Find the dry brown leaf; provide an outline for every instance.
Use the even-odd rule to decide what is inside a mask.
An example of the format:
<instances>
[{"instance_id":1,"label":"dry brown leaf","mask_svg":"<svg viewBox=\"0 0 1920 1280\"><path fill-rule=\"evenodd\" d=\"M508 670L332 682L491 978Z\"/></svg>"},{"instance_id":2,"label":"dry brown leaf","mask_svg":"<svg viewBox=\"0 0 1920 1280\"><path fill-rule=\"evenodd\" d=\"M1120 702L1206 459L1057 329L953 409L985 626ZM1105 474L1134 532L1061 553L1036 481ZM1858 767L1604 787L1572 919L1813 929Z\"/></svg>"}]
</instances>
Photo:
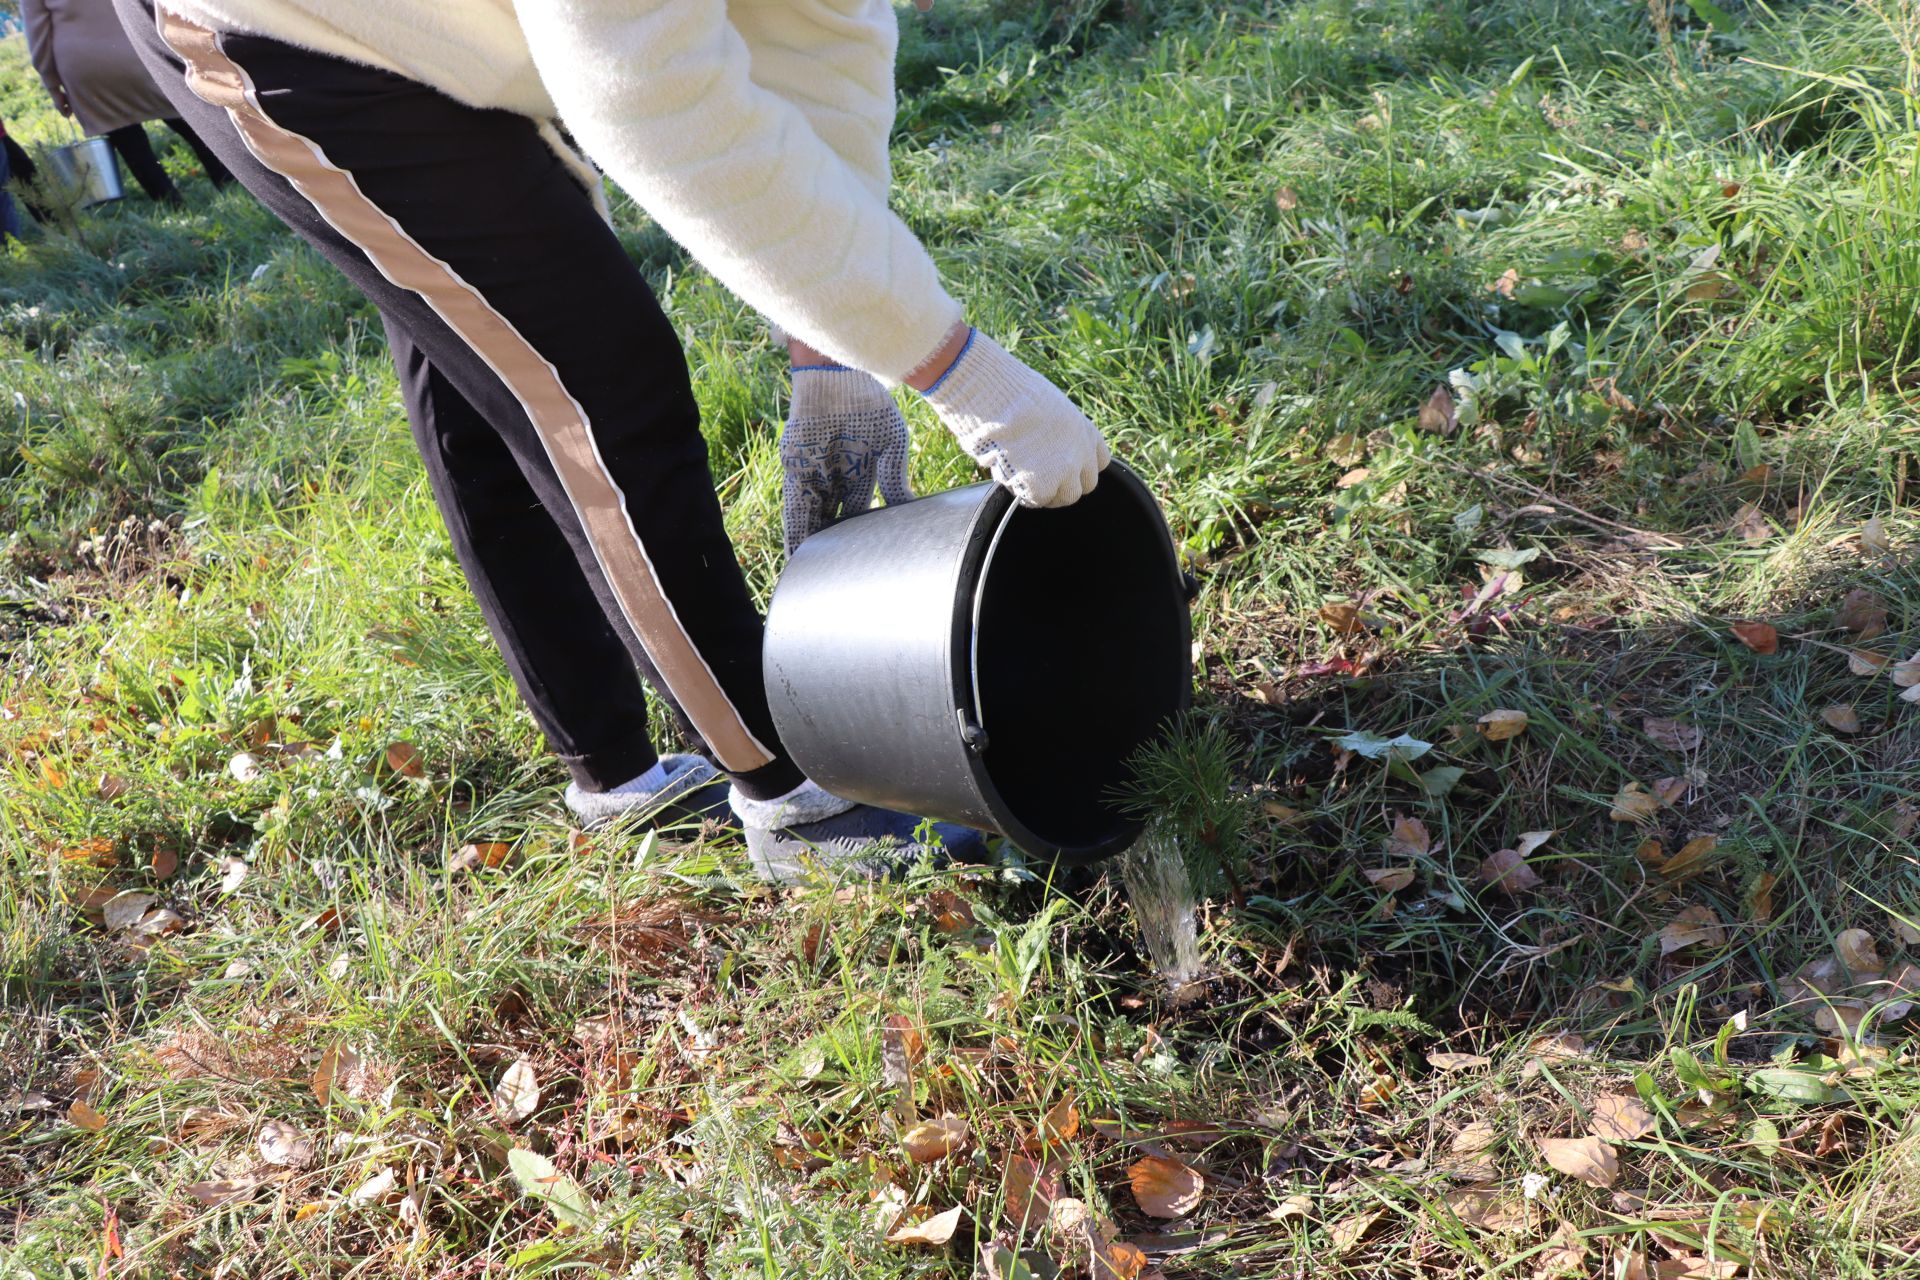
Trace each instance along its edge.
<instances>
[{"instance_id":1,"label":"dry brown leaf","mask_svg":"<svg viewBox=\"0 0 1920 1280\"><path fill-rule=\"evenodd\" d=\"M1411 884L1415 877L1415 870L1409 866L1400 868L1365 868L1362 873L1370 883L1384 892L1391 893L1403 890Z\"/></svg>"},{"instance_id":2,"label":"dry brown leaf","mask_svg":"<svg viewBox=\"0 0 1920 1280\"><path fill-rule=\"evenodd\" d=\"M1451 435L1458 430L1457 406L1447 386L1438 385L1419 411L1417 421L1419 429L1444 435Z\"/></svg>"},{"instance_id":3,"label":"dry brown leaf","mask_svg":"<svg viewBox=\"0 0 1920 1280\"><path fill-rule=\"evenodd\" d=\"M504 842L477 842L462 846L449 861L448 870L470 872L486 869L496 869L504 865L510 860L513 850L512 845Z\"/></svg>"},{"instance_id":4,"label":"dry brown leaf","mask_svg":"<svg viewBox=\"0 0 1920 1280\"><path fill-rule=\"evenodd\" d=\"M959 894L951 890L941 889L930 893L927 899L927 905L933 916L936 932L949 935L968 932L977 926L977 920L970 902Z\"/></svg>"},{"instance_id":5,"label":"dry brown leaf","mask_svg":"<svg viewBox=\"0 0 1920 1280\"><path fill-rule=\"evenodd\" d=\"M1617 1178L1619 1171L1618 1161L1608 1144L1595 1136L1573 1138L1546 1138L1540 1144L1542 1153L1548 1164L1557 1170L1578 1180L1600 1188L1610 1187Z\"/></svg>"},{"instance_id":6,"label":"dry brown leaf","mask_svg":"<svg viewBox=\"0 0 1920 1280\"><path fill-rule=\"evenodd\" d=\"M333 1088L359 1068L359 1059L351 1052L336 1044L325 1051L317 1064L311 1079L311 1085L317 1099L323 1107L328 1105Z\"/></svg>"},{"instance_id":7,"label":"dry brown leaf","mask_svg":"<svg viewBox=\"0 0 1920 1280\"><path fill-rule=\"evenodd\" d=\"M1297 1217L1305 1217L1311 1213L1313 1203L1310 1196L1299 1192L1286 1197L1264 1216L1271 1221L1283 1221Z\"/></svg>"},{"instance_id":8,"label":"dry brown leaf","mask_svg":"<svg viewBox=\"0 0 1920 1280\"><path fill-rule=\"evenodd\" d=\"M1891 551L1891 541L1881 517L1876 515L1863 527L1859 536L1861 550L1864 556L1871 557L1887 556Z\"/></svg>"},{"instance_id":9,"label":"dry brown leaf","mask_svg":"<svg viewBox=\"0 0 1920 1280\"><path fill-rule=\"evenodd\" d=\"M233 755L228 762L227 771L236 782L243 784L250 784L263 776L263 767L259 757L251 752L243 751Z\"/></svg>"},{"instance_id":10,"label":"dry brown leaf","mask_svg":"<svg viewBox=\"0 0 1920 1280\"><path fill-rule=\"evenodd\" d=\"M1613 797L1610 819L1617 822L1646 822L1651 820L1661 807L1659 799L1647 790L1643 783L1629 782Z\"/></svg>"},{"instance_id":11,"label":"dry brown leaf","mask_svg":"<svg viewBox=\"0 0 1920 1280\"><path fill-rule=\"evenodd\" d=\"M1872 591L1857 587L1846 595L1836 610L1834 620L1836 625L1870 639L1883 633L1887 630L1888 612L1884 605Z\"/></svg>"},{"instance_id":12,"label":"dry brown leaf","mask_svg":"<svg viewBox=\"0 0 1920 1280\"><path fill-rule=\"evenodd\" d=\"M1834 945L1836 954L1849 971L1856 975L1866 972L1877 973L1885 968L1873 936L1864 929L1851 928L1841 932L1836 936Z\"/></svg>"},{"instance_id":13,"label":"dry brown leaf","mask_svg":"<svg viewBox=\"0 0 1920 1280\"><path fill-rule=\"evenodd\" d=\"M1920 920L1920 909L1906 911L1901 915L1891 917L1896 935L1902 943L1908 946L1920 946L1920 924L1915 923Z\"/></svg>"},{"instance_id":14,"label":"dry brown leaf","mask_svg":"<svg viewBox=\"0 0 1920 1280\"><path fill-rule=\"evenodd\" d=\"M1371 473L1369 468L1359 467L1347 471L1335 480L1335 488L1344 490L1363 483L1370 478Z\"/></svg>"},{"instance_id":15,"label":"dry brown leaf","mask_svg":"<svg viewBox=\"0 0 1920 1280\"><path fill-rule=\"evenodd\" d=\"M1773 537L1773 528L1761 510L1758 503L1749 501L1743 504L1728 527L1728 532L1738 535L1749 545L1759 545Z\"/></svg>"},{"instance_id":16,"label":"dry brown leaf","mask_svg":"<svg viewBox=\"0 0 1920 1280\"><path fill-rule=\"evenodd\" d=\"M1715 949L1726 944L1725 929L1712 909L1704 904L1697 904L1684 909L1660 931L1660 952L1663 956L1696 945L1704 945Z\"/></svg>"},{"instance_id":17,"label":"dry brown leaf","mask_svg":"<svg viewBox=\"0 0 1920 1280\"><path fill-rule=\"evenodd\" d=\"M1345 1254L1362 1241L1382 1215L1380 1211L1371 1211L1346 1218L1330 1225L1328 1229L1330 1245L1336 1254Z\"/></svg>"},{"instance_id":18,"label":"dry brown leaf","mask_svg":"<svg viewBox=\"0 0 1920 1280\"><path fill-rule=\"evenodd\" d=\"M313 1159L312 1144L298 1128L290 1123L276 1119L267 1121L262 1126L256 1143L261 1158L270 1164L305 1168Z\"/></svg>"},{"instance_id":19,"label":"dry brown leaf","mask_svg":"<svg viewBox=\"0 0 1920 1280\"><path fill-rule=\"evenodd\" d=\"M1743 621L1730 624L1731 633L1748 649L1762 656L1772 655L1778 651L1779 643L1777 630L1769 623L1755 621Z\"/></svg>"},{"instance_id":20,"label":"dry brown leaf","mask_svg":"<svg viewBox=\"0 0 1920 1280\"><path fill-rule=\"evenodd\" d=\"M1350 602L1334 602L1322 606L1318 612L1319 619L1337 635L1350 636L1362 634L1368 628L1358 606Z\"/></svg>"},{"instance_id":21,"label":"dry brown leaf","mask_svg":"<svg viewBox=\"0 0 1920 1280\"><path fill-rule=\"evenodd\" d=\"M1262 802L1261 806L1264 813L1284 824L1291 824L1299 821L1304 815L1302 811L1274 800L1269 799Z\"/></svg>"},{"instance_id":22,"label":"dry brown leaf","mask_svg":"<svg viewBox=\"0 0 1920 1280\"><path fill-rule=\"evenodd\" d=\"M1636 1096L1620 1094L1602 1094L1595 1098L1592 1105L1591 1135L1610 1141L1623 1142L1636 1140L1653 1131L1657 1124L1656 1116Z\"/></svg>"},{"instance_id":23,"label":"dry brown leaf","mask_svg":"<svg viewBox=\"0 0 1920 1280\"><path fill-rule=\"evenodd\" d=\"M1902 688L1920 687L1920 653L1908 658L1893 663L1889 669L1889 673L1895 685Z\"/></svg>"},{"instance_id":24,"label":"dry brown leaf","mask_svg":"<svg viewBox=\"0 0 1920 1280\"><path fill-rule=\"evenodd\" d=\"M178 866L178 854L170 845L163 845L155 850L149 867L156 879L165 880L170 878L176 873Z\"/></svg>"},{"instance_id":25,"label":"dry brown leaf","mask_svg":"<svg viewBox=\"0 0 1920 1280\"><path fill-rule=\"evenodd\" d=\"M1696 784L1692 781L1693 770L1688 776L1665 777L1655 781L1652 790L1654 797L1661 807L1671 807L1681 802L1690 786Z\"/></svg>"},{"instance_id":26,"label":"dry brown leaf","mask_svg":"<svg viewBox=\"0 0 1920 1280\"><path fill-rule=\"evenodd\" d=\"M1507 298L1512 298L1516 289L1521 282L1521 276L1517 268L1509 267L1496 281L1487 286L1488 290Z\"/></svg>"},{"instance_id":27,"label":"dry brown leaf","mask_svg":"<svg viewBox=\"0 0 1920 1280\"><path fill-rule=\"evenodd\" d=\"M1668 880L1678 880L1700 871L1717 847L1717 836L1703 835L1690 840L1659 866L1659 873Z\"/></svg>"},{"instance_id":28,"label":"dry brown leaf","mask_svg":"<svg viewBox=\"0 0 1920 1280\"><path fill-rule=\"evenodd\" d=\"M1697 749L1702 742L1703 734L1699 728L1676 720L1648 717L1643 720L1643 730L1648 738L1664 748L1684 753Z\"/></svg>"},{"instance_id":29,"label":"dry brown leaf","mask_svg":"<svg viewBox=\"0 0 1920 1280\"><path fill-rule=\"evenodd\" d=\"M132 790L132 784L124 776L113 774L102 774L96 782L96 793L101 800L110 802L123 798Z\"/></svg>"},{"instance_id":30,"label":"dry brown leaf","mask_svg":"<svg viewBox=\"0 0 1920 1280\"><path fill-rule=\"evenodd\" d=\"M1852 704L1832 704L1823 708L1819 713L1819 718L1838 733L1853 734L1861 730L1861 722L1857 711Z\"/></svg>"},{"instance_id":31,"label":"dry brown leaf","mask_svg":"<svg viewBox=\"0 0 1920 1280\"><path fill-rule=\"evenodd\" d=\"M1544 882L1516 850L1504 849L1495 852L1482 861L1479 868L1480 879L1490 887L1509 896L1515 896L1537 888Z\"/></svg>"},{"instance_id":32,"label":"dry brown leaf","mask_svg":"<svg viewBox=\"0 0 1920 1280\"><path fill-rule=\"evenodd\" d=\"M503 1122L515 1124L528 1118L537 1110L541 1095L541 1089L530 1060L523 1057L510 1064L497 1082L492 1094L492 1100Z\"/></svg>"},{"instance_id":33,"label":"dry brown leaf","mask_svg":"<svg viewBox=\"0 0 1920 1280\"><path fill-rule=\"evenodd\" d=\"M936 1247L945 1246L953 1237L958 1228L963 1212L962 1206L957 1206L915 1224L895 1230L886 1237L887 1243Z\"/></svg>"},{"instance_id":34,"label":"dry brown leaf","mask_svg":"<svg viewBox=\"0 0 1920 1280\"><path fill-rule=\"evenodd\" d=\"M1731 1280L1739 1273L1739 1264L1730 1260L1711 1260L1696 1256L1659 1260L1654 1265L1652 1280Z\"/></svg>"},{"instance_id":35,"label":"dry brown leaf","mask_svg":"<svg viewBox=\"0 0 1920 1280\"><path fill-rule=\"evenodd\" d=\"M377 1203L386 1199L395 1189L398 1176L390 1166L380 1166L374 1173L355 1187L348 1197L348 1203L358 1205Z\"/></svg>"},{"instance_id":36,"label":"dry brown leaf","mask_svg":"<svg viewBox=\"0 0 1920 1280\"><path fill-rule=\"evenodd\" d=\"M104 925L111 933L129 929L136 925L159 900L155 894L129 889L117 894L106 902L102 908Z\"/></svg>"},{"instance_id":37,"label":"dry brown leaf","mask_svg":"<svg viewBox=\"0 0 1920 1280\"><path fill-rule=\"evenodd\" d=\"M969 1141L970 1129L965 1119L949 1114L921 1122L906 1130L901 1137L901 1146L915 1163L928 1163L952 1155L965 1148Z\"/></svg>"},{"instance_id":38,"label":"dry brown leaf","mask_svg":"<svg viewBox=\"0 0 1920 1280\"><path fill-rule=\"evenodd\" d=\"M1587 1248L1573 1224L1563 1222L1554 1232L1539 1255L1530 1280L1555 1280L1569 1276L1583 1276L1587 1274L1586 1261Z\"/></svg>"},{"instance_id":39,"label":"dry brown leaf","mask_svg":"<svg viewBox=\"0 0 1920 1280\"><path fill-rule=\"evenodd\" d=\"M1201 1174L1182 1162L1158 1156L1145 1156L1129 1167L1128 1174L1135 1199L1142 1211L1153 1217L1171 1219L1184 1217L1198 1207L1204 1196L1204 1180Z\"/></svg>"},{"instance_id":40,"label":"dry brown leaf","mask_svg":"<svg viewBox=\"0 0 1920 1280\"><path fill-rule=\"evenodd\" d=\"M1449 1193L1445 1198L1446 1205L1462 1223L1480 1230L1505 1233L1521 1229L1527 1222L1526 1204L1522 1199L1490 1189L1464 1188Z\"/></svg>"},{"instance_id":41,"label":"dry brown leaf","mask_svg":"<svg viewBox=\"0 0 1920 1280\"><path fill-rule=\"evenodd\" d=\"M1524 859L1548 842L1556 834L1556 830L1541 830L1522 833L1515 842L1515 851Z\"/></svg>"},{"instance_id":42,"label":"dry brown leaf","mask_svg":"<svg viewBox=\"0 0 1920 1280\"><path fill-rule=\"evenodd\" d=\"M1330 461L1344 468L1355 467L1364 460L1367 452L1367 444L1363 437L1355 433L1341 433L1331 438L1323 447L1323 453Z\"/></svg>"},{"instance_id":43,"label":"dry brown leaf","mask_svg":"<svg viewBox=\"0 0 1920 1280\"><path fill-rule=\"evenodd\" d=\"M1511 739L1526 731L1529 721L1528 714L1524 711L1502 708L1493 710L1479 717L1476 722L1483 736L1491 743Z\"/></svg>"},{"instance_id":44,"label":"dry brown leaf","mask_svg":"<svg viewBox=\"0 0 1920 1280\"><path fill-rule=\"evenodd\" d=\"M1860 677L1871 677L1886 671L1893 662L1892 656L1862 649L1849 649L1848 654L1850 674Z\"/></svg>"},{"instance_id":45,"label":"dry brown leaf","mask_svg":"<svg viewBox=\"0 0 1920 1280\"><path fill-rule=\"evenodd\" d=\"M421 753L411 742L397 741L385 747L384 756L387 767L395 773L408 778L416 779L424 777L425 770Z\"/></svg>"},{"instance_id":46,"label":"dry brown leaf","mask_svg":"<svg viewBox=\"0 0 1920 1280\"><path fill-rule=\"evenodd\" d=\"M1455 1154L1470 1155L1478 1154L1495 1146L1499 1140L1495 1127L1488 1121L1474 1121L1462 1128L1451 1140L1449 1149Z\"/></svg>"},{"instance_id":47,"label":"dry brown leaf","mask_svg":"<svg viewBox=\"0 0 1920 1280\"><path fill-rule=\"evenodd\" d=\"M247 1175L223 1179L203 1181L188 1184L182 1189L191 1197L203 1205L216 1206L247 1198L266 1181L258 1176Z\"/></svg>"},{"instance_id":48,"label":"dry brown leaf","mask_svg":"<svg viewBox=\"0 0 1920 1280\"><path fill-rule=\"evenodd\" d=\"M1756 879L1746 898L1750 917L1757 922L1766 922L1772 919L1774 911L1773 891L1777 883L1777 877L1771 873L1761 873Z\"/></svg>"},{"instance_id":49,"label":"dry brown leaf","mask_svg":"<svg viewBox=\"0 0 1920 1280\"><path fill-rule=\"evenodd\" d=\"M1299 202L1299 196L1292 187L1282 186L1276 190L1274 198L1277 209L1281 212L1290 212L1298 208Z\"/></svg>"},{"instance_id":50,"label":"dry brown leaf","mask_svg":"<svg viewBox=\"0 0 1920 1280\"><path fill-rule=\"evenodd\" d=\"M1054 1203L1064 1196L1061 1176L1057 1165L1050 1163L1045 1165L1027 1156L1016 1153L1008 1157L1003 1183L1004 1214L1023 1232L1048 1219Z\"/></svg>"},{"instance_id":51,"label":"dry brown leaf","mask_svg":"<svg viewBox=\"0 0 1920 1280\"><path fill-rule=\"evenodd\" d=\"M1492 1060L1483 1055L1445 1051L1430 1051L1426 1056L1428 1063L1439 1070L1451 1072L1489 1066Z\"/></svg>"},{"instance_id":52,"label":"dry brown leaf","mask_svg":"<svg viewBox=\"0 0 1920 1280\"><path fill-rule=\"evenodd\" d=\"M1144 1275L1148 1260L1142 1249L1128 1242L1105 1239L1096 1235L1092 1241L1090 1280L1165 1280L1157 1269L1151 1276Z\"/></svg>"},{"instance_id":53,"label":"dry brown leaf","mask_svg":"<svg viewBox=\"0 0 1920 1280\"><path fill-rule=\"evenodd\" d=\"M1068 1142L1077 1135L1080 1129L1081 1117L1072 1095L1066 1095L1053 1104L1042 1117L1039 1132L1040 1141L1044 1144Z\"/></svg>"},{"instance_id":54,"label":"dry brown leaf","mask_svg":"<svg viewBox=\"0 0 1920 1280\"><path fill-rule=\"evenodd\" d=\"M70 1123L87 1132L99 1132L107 1126L108 1120L103 1114L83 1100L75 1099L69 1106L66 1114Z\"/></svg>"},{"instance_id":55,"label":"dry brown leaf","mask_svg":"<svg viewBox=\"0 0 1920 1280\"><path fill-rule=\"evenodd\" d=\"M231 894L239 888L248 874L248 864L241 858L234 856L225 856L220 859L218 865L221 872L220 891L224 894Z\"/></svg>"},{"instance_id":56,"label":"dry brown leaf","mask_svg":"<svg viewBox=\"0 0 1920 1280\"><path fill-rule=\"evenodd\" d=\"M1389 837L1387 850L1388 856L1415 857L1427 855L1431 848L1431 838L1423 822L1416 818L1397 817Z\"/></svg>"}]
</instances>

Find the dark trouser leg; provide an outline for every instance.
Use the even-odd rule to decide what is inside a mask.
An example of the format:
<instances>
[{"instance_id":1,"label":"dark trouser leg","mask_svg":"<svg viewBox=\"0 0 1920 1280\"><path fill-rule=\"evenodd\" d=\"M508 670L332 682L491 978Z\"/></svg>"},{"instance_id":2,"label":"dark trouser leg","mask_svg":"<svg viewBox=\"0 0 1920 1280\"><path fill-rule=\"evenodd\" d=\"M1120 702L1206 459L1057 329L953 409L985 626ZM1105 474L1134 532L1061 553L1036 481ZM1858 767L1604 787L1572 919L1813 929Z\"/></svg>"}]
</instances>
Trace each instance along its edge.
<instances>
[{"instance_id":1,"label":"dark trouser leg","mask_svg":"<svg viewBox=\"0 0 1920 1280\"><path fill-rule=\"evenodd\" d=\"M118 0L122 18L149 68L184 117L250 191L344 271L500 439L572 553L575 568L618 635L631 636L720 763L747 795L770 799L802 780L774 733L760 670L761 625L724 529L683 358L670 326L617 239L528 118L470 108L402 77L254 37L220 37L136 0ZM552 605L578 596L537 581L508 592L490 584L498 602L536 600L550 607L514 612L515 633L543 631L564 652L575 615ZM582 682L617 674L582 670Z\"/></svg>"},{"instance_id":2,"label":"dark trouser leg","mask_svg":"<svg viewBox=\"0 0 1920 1280\"><path fill-rule=\"evenodd\" d=\"M177 118L168 118L163 122L187 143L201 164L211 184L217 189L222 189L233 181L233 175L219 158L184 120Z\"/></svg>"},{"instance_id":3,"label":"dark trouser leg","mask_svg":"<svg viewBox=\"0 0 1920 1280\"><path fill-rule=\"evenodd\" d=\"M38 184L38 169L30 154L9 135L2 140L9 165L11 180L29 214L38 222L45 223L51 221L51 214L41 199Z\"/></svg>"},{"instance_id":4,"label":"dark trouser leg","mask_svg":"<svg viewBox=\"0 0 1920 1280\"><path fill-rule=\"evenodd\" d=\"M501 437L401 329L389 322L387 330L413 432L459 559L517 685L548 740L582 786L601 791L643 774L658 758L647 736L647 704L629 648L610 626L562 531L542 506Z\"/></svg>"},{"instance_id":5,"label":"dark trouser leg","mask_svg":"<svg viewBox=\"0 0 1920 1280\"><path fill-rule=\"evenodd\" d=\"M159 162L143 124L135 123L108 132L105 136L142 189L151 199L164 204L177 205L183 201L180 193Z\"/></svg>"}]
</instances>

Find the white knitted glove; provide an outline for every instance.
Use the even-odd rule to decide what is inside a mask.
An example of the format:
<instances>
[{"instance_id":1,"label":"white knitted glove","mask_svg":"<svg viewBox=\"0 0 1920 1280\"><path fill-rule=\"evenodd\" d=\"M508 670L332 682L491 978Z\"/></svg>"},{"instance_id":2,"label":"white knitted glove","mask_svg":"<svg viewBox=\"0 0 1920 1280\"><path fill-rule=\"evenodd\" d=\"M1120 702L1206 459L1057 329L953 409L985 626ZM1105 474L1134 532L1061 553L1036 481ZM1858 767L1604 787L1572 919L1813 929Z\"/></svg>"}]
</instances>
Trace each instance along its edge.
<instances>
[{"instance_id":1,"label":"white knitted glove","mask_svg":"<svg viewBox=\"0 0 1920 1280\"><path fill-rule=\"evenodd\" d=\"M1100 432L1055 385L975 329L949 370L923 394L964 449L1022 504L1032 507L1066 507L1094 488L1111 455Z\"/></svg>"},{"instance_id":2,"label":"white knitted glove","mask_svg":"<svg viewBox=\"0 0 1920 1280\"><path fill-rule=\"evenodd\" d=\"M780 447L784 473L783 521L786 547L789 554L807 537L835 519L865 510L871 505L876 483L888 506L913 500L907 477L909 435L907 424L886 388L868 373L838 366L823 365L797 368L792 372L792 397Z\"/></svg>"}]
</instances>

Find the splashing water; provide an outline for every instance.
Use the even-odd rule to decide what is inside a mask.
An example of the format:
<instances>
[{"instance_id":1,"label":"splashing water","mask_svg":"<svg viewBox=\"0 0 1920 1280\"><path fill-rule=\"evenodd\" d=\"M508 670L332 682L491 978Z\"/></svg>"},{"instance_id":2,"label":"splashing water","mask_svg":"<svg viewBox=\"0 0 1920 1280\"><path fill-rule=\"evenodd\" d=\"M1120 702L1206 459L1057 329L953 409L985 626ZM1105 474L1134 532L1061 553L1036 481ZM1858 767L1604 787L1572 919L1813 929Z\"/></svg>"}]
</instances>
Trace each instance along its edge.
<instances>
[{"instance_id":1,"label":"splashing water","mask_svg":"<svg viewBox=\"0 0 1920 1280\"><path fill-rule=\"evenodd\" d=\"M1119 861L1120 873L1154 969L1176 997L1186 993L1205 973L1197 939L1197 910L1196 897L1181 849L1165 823L1155 821Z\"/></svg>"}]
</instances>

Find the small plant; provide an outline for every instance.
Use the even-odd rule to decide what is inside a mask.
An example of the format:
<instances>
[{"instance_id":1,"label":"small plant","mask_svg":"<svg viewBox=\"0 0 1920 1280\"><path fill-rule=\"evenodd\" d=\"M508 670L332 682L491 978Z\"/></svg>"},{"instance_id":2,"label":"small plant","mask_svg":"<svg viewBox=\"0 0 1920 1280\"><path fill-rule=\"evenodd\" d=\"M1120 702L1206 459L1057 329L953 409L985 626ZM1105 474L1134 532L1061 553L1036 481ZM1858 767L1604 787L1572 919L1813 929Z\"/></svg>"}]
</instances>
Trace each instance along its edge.
<instances>
[{"instance_id":1,"label":"small plant","mask_svg":"<svg viewBox=\"0 0 1920 1280\"><path fill-rule=\"evenodd\" d=\"M1222 723L1191 712L1161 738L1141 748L1128 762L1131 781L1118 790L1119 804L1128 815L1156 825L1158 834L1182 851L1194 889L1201 894L1229 892L1237 904L1243 897L1242 882L1245 865L1244 837L1249 820L1247 798L1232 789L1240 752Z\"/></svg>"}]
</instances>

